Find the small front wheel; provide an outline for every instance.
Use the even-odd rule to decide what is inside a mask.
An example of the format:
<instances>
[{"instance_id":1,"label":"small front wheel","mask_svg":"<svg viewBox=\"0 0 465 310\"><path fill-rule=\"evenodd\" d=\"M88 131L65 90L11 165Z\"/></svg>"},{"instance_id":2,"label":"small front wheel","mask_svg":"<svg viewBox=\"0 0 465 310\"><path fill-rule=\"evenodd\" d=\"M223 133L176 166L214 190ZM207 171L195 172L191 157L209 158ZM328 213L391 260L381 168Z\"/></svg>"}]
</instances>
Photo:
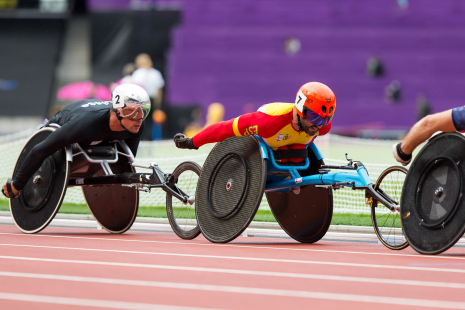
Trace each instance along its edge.
<instances>
[{"instance_id":1,"label":"small front wheel","mask_svg":"<svg viewBox=\"0 0 465 310\"><path fill-rule=\"evenodd\" d=\"M171 180L170 187L188 197L191 203L187 202L186 204L171 195L167 193L166 200L166 207L168 219L173 230L181 239L193 239L200 234L200 229L196 219L194 203L195 203L196 188L201 170L201 168L197 163L188 161L178 165L173 172Z\"/></svg>"},{"instance_id":2,"label":"small front wheel","mask_svg":"<svg viewBox=\"0 0 465 310\"><path fill-rule=\"evenodd\" d=\"M376 182L374 190L379 193L384 192L397 202L396 209L392 211L377 200L373 198L371 200L371 211L373 227L380 241L387 247L393 250L400 250L405 248L409 245L404 235L401 227L400 212L400 200L403 186L408 169L400 166L392 166L383 171Z\"/></svg>"}]
</instances>

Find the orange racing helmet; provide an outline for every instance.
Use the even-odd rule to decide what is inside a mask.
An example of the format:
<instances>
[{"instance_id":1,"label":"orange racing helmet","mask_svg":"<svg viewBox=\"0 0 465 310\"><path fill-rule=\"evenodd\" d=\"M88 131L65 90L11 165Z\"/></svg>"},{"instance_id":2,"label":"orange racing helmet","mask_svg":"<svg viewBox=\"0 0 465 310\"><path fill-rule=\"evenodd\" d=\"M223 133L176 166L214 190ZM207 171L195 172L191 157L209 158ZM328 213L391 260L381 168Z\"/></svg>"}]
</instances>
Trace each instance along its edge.
<instances>
[{"instance_id":1,"label":"orange racing helmet","mask_svg":"<svg viewBox=\"0 0 465 310\"><path fill-rule=\"evenodd\" d=\"M295 105L299 116L302 117L311 123L316 126L322 125L326 126L331 120L334 115L336 107L336 98L332 90L324 84L317 82L309 82L300 87L297 93L296 98Z\"/></svg>"}]
</instances>

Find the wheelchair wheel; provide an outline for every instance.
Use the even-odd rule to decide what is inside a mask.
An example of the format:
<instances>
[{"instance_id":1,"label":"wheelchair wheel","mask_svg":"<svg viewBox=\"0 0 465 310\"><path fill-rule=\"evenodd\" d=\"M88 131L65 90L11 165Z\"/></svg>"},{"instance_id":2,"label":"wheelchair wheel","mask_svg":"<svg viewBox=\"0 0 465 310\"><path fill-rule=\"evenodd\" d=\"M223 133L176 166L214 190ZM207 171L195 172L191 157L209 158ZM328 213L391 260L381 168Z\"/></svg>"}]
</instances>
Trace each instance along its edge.
<instances>
[{"instance_id":1,"label":"wheelchair wheel","mask_svg":"<svg viewBox=\"0 0 465 310\"><path fill-rule=\"evenodd\" d=\"M185 204L170 194L167 193L166 200L166 207L168 219L173 230L181 239L193 239L200 234L200 229L196 219L195 209L194 205L188 204L190 203ZM173 186L175 185L186 194L195 199L197 185L201 169L201 168L197 163L188 161L180 164L176 167L172 174Z\"/></svg>"},{"instance_id":2,"label":"wheelchair wheel","mask_svg":"<svg viewBox=\"0 0 465 310\"><path fill-rule=\"evenodd\" d=\"M409 245L403 233L401 225L400 213L399 209L392 211L373 198L371 201L371 211L373 227L380 241L388 248L394 250L400 250L405 248ZM404 181L408 170L406 168L398 166L394 166L388 168L382 172L375 184L374 188L378 193L380 189L386 193L397 202L399 207Z\"/></svg>"}]
</instances>

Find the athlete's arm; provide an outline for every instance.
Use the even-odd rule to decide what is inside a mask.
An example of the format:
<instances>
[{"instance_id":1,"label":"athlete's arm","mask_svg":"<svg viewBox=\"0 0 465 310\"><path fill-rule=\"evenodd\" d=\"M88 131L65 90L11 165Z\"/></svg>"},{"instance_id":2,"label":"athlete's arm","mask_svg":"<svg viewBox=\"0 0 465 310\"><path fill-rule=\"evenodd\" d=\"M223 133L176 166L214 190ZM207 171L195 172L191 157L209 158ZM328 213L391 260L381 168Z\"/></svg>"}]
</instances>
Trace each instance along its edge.
<instances>
[{"instance_id":1,"label":"athlete's arm","mask_svg":"<svg viewBox=\"0 0 465 310\"><path fill-rule=\"evenodd\" d=\"M401 144L401 151L406 154L411 154L417 146L425 141L432 136L435 132L440 131L447 132L460 131L465 129L465 117L462 121L460 115L465 112L465 107L462 107L426 116L413 126Z\"/></svg>"},{"instance_id":2,"label":"athlete's arm","mask_svg":"<svg viewBox=\"0 0 465 310\"><path fill-rule=\"evenodd\" d=\"M86 112L81 115L77 115L69 120L69 121L53 132L43 141L32 148L13 180L14 187L18 190L22 190L29 179L40 167L45 159L57 151L73 143L75 143L93 136L97 132L102 129L94 126L89 126L89 116Z\"/></svg>"},{"instance_id":3,"label":"athlete's arm","mask_svg":"<svg viewBox=\"0 0 465 310\"><path fill-rule=\"evenodd\" d=\"M193 143L196 148L198 148L205 144L210 143L219 142L231 137L235 136L234 132L232 127L234 119L225 121L213 124L204 129L193 137Z\"/></svg>"},{"instance_id":4,"label":"athlete's arm","mask_svg":"<svg viewBox=\"0 0 465 310\"><path fill-rule=\"evenodd\" d=\"M289 118L287 114L275 116L276 115L269 115L259 111L251 113L245 114L237 118L226 121L213 124L209 126L193 137L193 144L197 148L205 144L223 141L227 138L237 136L257 135L261 137L266 138L273 136L280 128L276 128L275 124L280 124L283 118Z\"/></svg>"}]
</instances>

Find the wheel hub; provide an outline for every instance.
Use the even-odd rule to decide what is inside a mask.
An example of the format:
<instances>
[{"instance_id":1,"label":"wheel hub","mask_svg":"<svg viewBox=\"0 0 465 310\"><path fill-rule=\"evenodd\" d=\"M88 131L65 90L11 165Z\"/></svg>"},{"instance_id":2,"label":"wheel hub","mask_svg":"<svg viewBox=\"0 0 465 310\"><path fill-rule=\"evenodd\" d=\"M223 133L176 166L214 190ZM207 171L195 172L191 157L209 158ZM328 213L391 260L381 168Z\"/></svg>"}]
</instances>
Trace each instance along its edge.
<instances>
[{"instance_id":1,"label":"wheel hub","mask_svg":"<svg viewBox=\"0 0 465 310\"><path fill-rule=\"evenodd\" d=\"M228 179L227 183L226 184L226 189L229 193L231 190L233 185L233 181L232 179Z\"/></svg>"},{"instance_id":2,"label":"wheel hub","mask_svg":"<svg viewBox=\"0 0 465 310\"><path fill-rule=\"evenodd\" d=\"M444 191L443 187L439 187L435 190L435 194L437 198L441 198L444 192Z\"/></svg>"}]
</instances>

